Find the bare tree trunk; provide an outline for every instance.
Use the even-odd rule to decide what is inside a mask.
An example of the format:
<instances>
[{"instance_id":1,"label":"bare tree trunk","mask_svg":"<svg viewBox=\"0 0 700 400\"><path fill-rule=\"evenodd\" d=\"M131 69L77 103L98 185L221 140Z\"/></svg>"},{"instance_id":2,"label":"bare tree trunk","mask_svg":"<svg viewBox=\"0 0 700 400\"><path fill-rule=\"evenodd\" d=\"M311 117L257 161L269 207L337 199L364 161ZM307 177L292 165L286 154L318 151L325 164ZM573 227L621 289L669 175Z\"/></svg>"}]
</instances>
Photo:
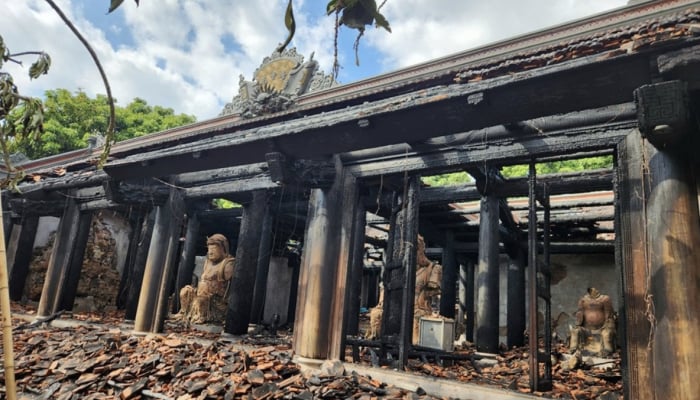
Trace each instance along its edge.
<instances>
[{"instance_id":1,"label":"bare tree trunk","mask_svg":"<svg viewBox=\"0 0 700 400\"><path fill-rule=\"evenodd\" d=\"M11 400L16 400L16 392L12 330L12 325L9 292L9 284L6 252L4 236L2 207L0 203L0 310L2 314L2 322L4 362L4 372L6 392L6 399Z\"/></svg>"}]
</instances>

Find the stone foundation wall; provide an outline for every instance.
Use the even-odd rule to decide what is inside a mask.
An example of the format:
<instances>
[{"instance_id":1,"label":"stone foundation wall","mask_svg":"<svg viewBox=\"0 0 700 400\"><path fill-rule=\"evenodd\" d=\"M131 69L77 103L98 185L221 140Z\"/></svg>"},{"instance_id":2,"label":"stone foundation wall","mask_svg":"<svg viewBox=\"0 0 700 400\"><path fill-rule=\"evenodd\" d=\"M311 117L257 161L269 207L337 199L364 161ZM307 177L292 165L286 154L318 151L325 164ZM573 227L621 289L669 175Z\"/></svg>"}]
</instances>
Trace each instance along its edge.
<instances>
[{"instance_id":1,"label":"stone foundation wall","mask_svg":"<svg viewBox=\"0 0 700 400\"><path fill-rule=\"evenodd\" d=\"M128 242L123 239L128 237L128 232L123 232L129 225L119 216L112 213L101 213L93 217L82 266L81 275L76 294L76 307L81 311L100 311L114 309L120 284L120 270L125 259ZM46 239L34 244L40 246L35 248L24 291L27 301L39 302L48 265L56 235L55 230L51 233L45 230L41 233Z\"/></svg>"}]
</instances>

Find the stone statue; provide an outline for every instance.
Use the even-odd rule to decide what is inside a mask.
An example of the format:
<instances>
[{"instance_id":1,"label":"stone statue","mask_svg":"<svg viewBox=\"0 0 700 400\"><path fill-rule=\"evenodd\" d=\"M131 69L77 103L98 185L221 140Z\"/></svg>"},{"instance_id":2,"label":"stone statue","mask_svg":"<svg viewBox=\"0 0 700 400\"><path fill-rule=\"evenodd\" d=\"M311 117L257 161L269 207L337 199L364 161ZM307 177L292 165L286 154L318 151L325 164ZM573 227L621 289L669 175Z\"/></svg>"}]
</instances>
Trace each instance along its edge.
<instances>
[{"instance_id":1,"label":"stone statue","mask_svg":"<svg viewBox=\"0 0 700 400\"><path fill-rule=\"evenodd\" d=\"M215 234L207 238L207 258L198 284L196 288L190 285L183 287L180 292L181 309L175 318L194 324L200 324L212 322L222 323L226 315L228 299L228 291L234 268L234 259L229 253L229 245L225 235Z\"/></svg>"},{"instance_id":2,"label":"stone statue","mask_svg":"<svg viewBox=\"0 0 700 400\"><path fill-rule=\"evenodd\" d=\"M609 296L602 294L595 288L592 287L587 289L587 293L578 301L578 310L576 313L576 326L571 329L570 334L570 339L569 350L573 353L579 350L587 352L593 355L605 357L610 355L615 350L616 316L613 310L612 302Z\"/></svg>"},{"instance_id":3,"label":"stone statue","mask_svg":"<svg viewBox=\"0 0 700 400\"><path fill-rule=\"evenodd\" d=\"M442 266L429 260L425 254L425 243L423 237L419 235L417 240L416 275L414 301L414 310L413 333L412 340L413 344L418 344L419 338L420 318L426 316L431 316L433 313L433 304L438 301L441 290ZM370 310L370 328L366 338L373 339L378 337L380 333L383 310L383 303L384 293L382 289L380 293L380 299L378 304Z\"/></svg>"}]
</instances>

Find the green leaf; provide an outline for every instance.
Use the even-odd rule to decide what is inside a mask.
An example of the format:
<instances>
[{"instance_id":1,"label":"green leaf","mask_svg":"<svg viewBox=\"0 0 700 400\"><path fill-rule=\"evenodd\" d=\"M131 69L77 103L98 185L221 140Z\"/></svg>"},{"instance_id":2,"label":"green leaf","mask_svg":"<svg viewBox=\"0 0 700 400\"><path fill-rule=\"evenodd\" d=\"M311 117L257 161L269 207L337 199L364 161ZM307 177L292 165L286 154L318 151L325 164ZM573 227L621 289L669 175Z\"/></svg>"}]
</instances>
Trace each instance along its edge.
<instances>
[{"instance_id":1,"label":"green leaf","mask_svg":"<svg viewBox=\"0 0 700 400\"><path fill-rule=\"evenodd\" d=\"M109 13L113 12L116 9L122 4L124 0L111 0L110 6L108 12ZM137 4L138 6L138 1Z\"/></svg>"},{"instance_id":2,"label":"green leaf","mask_svg":"<svg viewBox=\"0 0 700 400\"><path fill-rule=\"evenodd\" d=\"M336 10L339 6L338 5L338 1L340 0L331 0L327 5L326 9L327 15L329 15L336 11Z\"/></svg>"},{"instance_id":3,"label":"green leaf","mask_svg":"<svg viewBox=\"0 0 700 400\"><path fill-rule=\"evenodd\" d=\"M41 75L47 73L51 64L51 59L49 55L45 53L41 53L39 57L31 66L29 70L29 75L32 79L36 79Z\"/></svg>"},{"instance_id":4,"label":"green leaf","mask_svg":"<svg viewBox=\"0 0 700 400\"><path fill-rule=\"evenodd\" d=\"M374 14L375 24L379 27L385 28L388 32L392 32L388 21L382 14L377 11L376 10Z\"/></svg>"},{"instance_id":5,"label":"green leaf","mask_svg":"<svg viewBox=\"0 0 700 400\"><path fill-rule=\"evenodd\" d=\"M285 14L284 21L289 33L284 43L279 45L276 50L278 52L282 52L291 41L295 33L295 29L296 27L292 4L292 0L289 0L287 8Z\"/></svg>"}]
</instances>

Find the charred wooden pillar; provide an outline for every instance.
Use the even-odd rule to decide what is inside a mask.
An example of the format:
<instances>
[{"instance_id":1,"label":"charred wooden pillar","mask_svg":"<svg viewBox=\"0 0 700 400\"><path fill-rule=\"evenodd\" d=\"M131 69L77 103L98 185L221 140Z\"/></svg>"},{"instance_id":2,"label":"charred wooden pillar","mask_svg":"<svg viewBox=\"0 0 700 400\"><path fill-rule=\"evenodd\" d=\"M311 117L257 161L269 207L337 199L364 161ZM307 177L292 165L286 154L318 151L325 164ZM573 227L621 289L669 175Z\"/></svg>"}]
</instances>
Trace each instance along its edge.
<instances>
[{"instance_id":1,"label":"charred wooden pillar","mask_svg":"<svg viewBox=\"0 0 700 400\"><path fill-rule=\"evenodd\" d=\"M336 156L332 163L327 163L326 168L332 168L331 180L327 180L325 185L313 185L322 187L311 190L305 235L305 240L299 278L297 302L294 331L294 350L301 358L322 359L326 358L339 359L344 342L347 279L350 272L351 252L358 192L356 179L352 175L344 173L340 160Z\"/></svg>"},{"instance_id":2,"label":"charred wooden pillar","mask_svg":"<svg viewBox=\"0 0 700 400\"><path fill-rule=\"evenodd\" d=\"M335 279L335 266L331 261L337 253L338 242L331 239L337 238L338 231L337 227L340 211L340 188L338 183L328 190L320 189L313 189L310 195L304 246L300 269L297 300L297 306L294 329L294 351L302 357L317 359L323 359L328 355L331 306L331 300L333 296L333 283Z\"/></svg>"},{"instance_id":3,"label":"charred wooden pillar","mask_svg":"<svg viewBox=\"0 0 700 400\"><path fill-rule=\"evenodd\" d=\"M398 361L400 369L406 366L408 361L408 354L413 342L414 304L415 294L417 249L416 245L418 237L419 209L420 197L420 176L416 175L409 178L408 186L408 190L404 199L404 210L403 233L402 237L406 241L403 247L402 262L404 274L403 306L401 316L401 333L399 339L399 357Z\"/></svg>"},{"instance_id":4,"label":"charred wooden pillar","mask_svg":"<svg viewBox=\"0 0 700 400\"><path fill-rule=\"evenodd\" d=\"M332 306L329 355L329 359L342 359L344 355L345 342L348 323L348 319L355 318L356 314L352 315L347 314L348 309L359 303L359 297L355 302L356 292L353 288L353 283L348 282L355 279L353 252L359 251L357 247L364 243L364 218L358 217L358 213L364 213L364 208L361 206L357 181L350 173L342 174L342 169L339 177L342 183L341 192L340 216L337 239L337 252L331 261L336 268L336 277L332 300ZM362 230L361 236L357 230Z\"/></svg>"},{"instance_id":5,"label":"charred wooden pillar","mask_svg":"<svg viewBox=\"0 0 700 400\"><path fill-rule=\"evenodd\" d=\"M37 317L40 318L49 316L61 310L63 304L64 286L68 277L72 258L80 225L81 214L79 210L78 205L74 199L68 198L65 205L64 211L59 224L51 254L39 304L37 310Z\"/></svg>"},{"instance_id":6,"label":"charred wooden pillar","mask_svg":"<svg viewBox=\"0 0 700 400\"><path fill-rule=\"evenodd\" d=\"M358 195L358 202L354 212L353 232L350 265L347 286L347 292L348 296L345 313L347 321L345 331L347 335L358 335L359 331L359 315L361 303L361 298L363 274L363 266L365 237L366 217L366 211L362 202Z\"/></svg>"},{"instance_id":7,"label":"charred wooden pillar","mask_svg":"<svg viewBox=\"0 0 700 400\"><path fill-rule=\"evenodd\" d=\"M130 226L129 243L123 272L120 278L120 283L116 303L117 309L124 309L126 304L126 299L129 288L128 287L131 278L133 263L138 247L138 239L144 216L142 212L131 209L129 213L131 217L129 221Z\"/></svg>"},{"instance_id":8,"label":"charred wooden pillar","mask_svg":"<svg viewBox=\"0 0 700 400\"><path fill-rule=\"evenodd\" d=\"M184 243L182 249L177 269L177 275L175 287L173 294L173 305L172 312L177 313L180 309L180 299L179 295L180 291L183 287L192 283L192 278L195 265L196 249L200 239L199 235L200 231L200 222L196 211L191 209L188 216Z\"/></svg>"},{"instance_id":9,"label":"charred wooden pillar","mask_svg":"<svg viewBox=\"0 0 700 400\"><path fill-rule=\"evenodd\" d=\"M258 251L257 270L255 281L255 285L251 310L251 323L258 324L262 322L266 295L266 291L273 243L273 233L272 231L274 219L275 218L269 203L269 198L265 208L262 223L262 228Z\"/></svg>"},{"instance_id":10,"label":"charred wooden pillar","mask_svg":"<svg viewBox=\"0 0 700 400\"><path fill-rule=\"evenodd\" d=\"M475 287L475 267L474 263L470 258L464 257L460 262L459 291L459 308L460 314L459 318L460 322L464 323L465 329L465 339L473 343L474 339L475 315L474 309Z\"/></svg>"},{"instance_id":11,"label":"charred wooden pillar","mask_svg":"<svg viewBox=\"0 0 700 400\"><path fill-rule=\"evenodd\" d=\"M700 352L700 325L696 322L700 303L700 254L697 250L700 245L700 234L696 182L690 162L698 156L692 152L698 147L693 141L698 129L691 121L686 87L683 82L672 81L641 87L635 91L640 129L645 141L634 134L629 135L618 151L620 198L620 233L622 238L625 315L626 364L629 375L625 395L630 398L667 399L695 398L700 377Z\"/></svg>"},{"instance_id":12,"label":"charred wooden pillar","mask_svg":"<svg viewBox=\"0 0 700 400\"><path fill-rule=\"evenodd\" d=\"M66 310L71 310L73 306L77 291L82 269L83 261L91 226L93 214L92 212L82 212L79 217L78 230L76 234L75 241L70 261L69 268L64 285L64 291L61 305L61 309Z\"/></svg>"},{"instance_id":13,"label":"charred wooden pillar","mask_svg":"<svg viewBox=\"0 0 700 400\"><path fill-rule=\"evenodd\" d=\"M518 250L513 254L509 254L507 285L507 344L508 348L524 345L524 334L526 327L526 318L525 261L525 255L522 250Z\"/></svg>"},{"instance_id":14,"label":"charred wooden pillar","mask_svg":"<svg viewBox=\"0 0 700 400\"><path fill-rule=\"evenodd\" d=\"M10 269L9 283L10 295L11 299L15 301L21 300L27 276L28 276L34 242L37 230L39 217L35 215L22 215L21 224L16 226L19 230L16 241L11 241L8 250L8 265Z\"/></svg>"},{"instance_id":15,"label":"charred wooden pillar","mask_svg":"<svg viewBox=\"0 0 700 400\"><path fill-rule=\"evenodd\" d=\"M257 269L259 248L262 231L262 224L268 201L268 193L262 190L254 192L252 201L244 206L241 224L238 239L238 243L235 257L236 263L229 289L228 307L224 329L226 333L239 335L247 333L250 320Z\"/></svg>"},{"instance_id":16,"label":"charred wooden pillar","mask_svg":"<svg viewBox=\"0 0 700 400\"><path fill-rule=\"evenodd\" d=\"M143 280L148 255L151 241L154 232L157 208L153 208L147 214L139 226L135 226L134 233L131 238L135 245L134 257L130 261L129 267L130 271L126 286L125 311L125 320L129 321L133 321L136 316Z\"/></svg>"},{"instance_id":17,"label":"charred wooden pillar","mask_svg":"<svg viewBox=\"0 0 700 400\"><path fill-rule=\"evenodd\" d=\"M454 231L447 231L445 245L442 256L443 275L441 285L440 310L440 315L454 319L455 317L455 303L457 296L458 265L454 248Z\"/></svg>"},{"instance_id":18,"label":"charred wooden pillar","mask_svg":"<svg viewBox=\"0 0 700 400\"><path fill-rule=\"evenodd\" d=\"M175 229L179 234L179 225L181 206L177 200L179 196L173 188L166 204L157 206L155 212L155 220L146 262L138 303L134 327L134 331L139 333L158 332L162 324L161 317L164 311L163 299L168 297L166 282L171 278L172 269L169 264L174 263L174 254L175 250L173 241L177 242L174 233Z\"/></svg>"},{"instance_id":19,"label":"charred wooden pillar","mask_svg":"<svg viewBox=\"0 0 700 400\"><path fill-rule=\"evenodd\" d=\"M479 245L477 276L476 346L478 351L493 353L498 352L499 336L499 198L488 195L481 198Z\"/></svg>"},{"instance_id":20,"label":"charred wooden pillar","mask_svg":"<svg viewBox=\"0 0 700 400\"><path fill-rule=\"evenodd\" d=\"M186 209L182 192L172 187L165 207L169 208L168 212L171 219L168 234L165 239L167 240L167 246L164 262L162 266L163 271L158 289L158 298L156 311L150 332L158 333L163 331L164 321L167 317L169 308L168 303L176 282L176 270L179 259L180 239L185 228L185 223Z\"/></svg>"}]
</instances>

